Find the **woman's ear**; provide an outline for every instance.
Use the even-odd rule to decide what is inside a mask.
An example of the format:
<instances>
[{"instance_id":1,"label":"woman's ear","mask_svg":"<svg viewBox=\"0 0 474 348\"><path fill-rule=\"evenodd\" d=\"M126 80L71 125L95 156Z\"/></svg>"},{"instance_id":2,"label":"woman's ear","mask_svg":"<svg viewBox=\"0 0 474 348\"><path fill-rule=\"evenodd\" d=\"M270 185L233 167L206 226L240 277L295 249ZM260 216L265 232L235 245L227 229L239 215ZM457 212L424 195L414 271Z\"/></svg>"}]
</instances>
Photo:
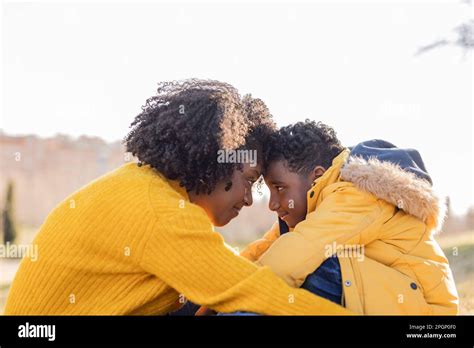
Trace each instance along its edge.
<instances>
[{"instance_id":1,"label":"woman's ear","mask_svg":"<svg viewBox=\"0 0 474 348\"><path fill-rule=\"evenodd\" d=\"M320 177L324 174L326 170L324 167L320 166L316 166L311 172L310 171L309 178L311 181L312 182Z\"/></svg>"}]
</instances>

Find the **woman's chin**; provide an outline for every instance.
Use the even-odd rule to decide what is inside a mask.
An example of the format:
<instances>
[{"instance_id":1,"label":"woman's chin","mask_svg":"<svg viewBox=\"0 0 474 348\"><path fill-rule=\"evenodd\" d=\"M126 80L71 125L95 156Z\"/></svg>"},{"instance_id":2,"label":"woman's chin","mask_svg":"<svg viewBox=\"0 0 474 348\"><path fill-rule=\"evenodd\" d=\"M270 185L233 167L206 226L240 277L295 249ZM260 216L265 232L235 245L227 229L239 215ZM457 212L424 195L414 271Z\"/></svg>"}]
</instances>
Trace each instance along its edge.
<instances>
[{"instance_id":1,"label":"woman's chin","mask_svg":"<svg viewBox=\"0 0 474 348\"><path fill-rule=\"evenodd\" d=\"M222 227L228 224L232 219L233 218L226 218L221 217L213 219L213 225L216 227Z\"/></svg>"},{"instance_id":2,"label":"woman's chin","mask_svg":"<svg viewBox=\"0 0 474 348\"><path fill-rule=\"evenodd\" d=\"M220 216L214 216L212 219L213 225L217 227L221 227L227 225L228 223L239 215L239 210L235 209L237 208L232 208L232 209L219 215Z\"/></svg>"}]
</instances>

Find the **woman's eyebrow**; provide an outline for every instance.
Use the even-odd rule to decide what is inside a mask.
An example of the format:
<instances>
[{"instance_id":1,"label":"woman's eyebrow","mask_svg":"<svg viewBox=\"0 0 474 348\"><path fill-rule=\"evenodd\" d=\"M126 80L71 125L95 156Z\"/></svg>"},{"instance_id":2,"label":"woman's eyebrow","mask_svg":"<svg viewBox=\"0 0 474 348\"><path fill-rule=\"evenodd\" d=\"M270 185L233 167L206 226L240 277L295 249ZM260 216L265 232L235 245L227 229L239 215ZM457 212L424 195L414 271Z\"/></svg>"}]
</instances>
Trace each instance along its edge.
<instances>
[{"instance_id":1,"label":"woman's eyebrow","mask_svg":"<svg viewBox=\"0 0 474 348\"><path fill-rule=\"evenodd\" d=\"M250 171L253 172L253 173L257 178L260 177L261 173L260 174L257 170L253 169Z\"/></svg>"}]
</instances>

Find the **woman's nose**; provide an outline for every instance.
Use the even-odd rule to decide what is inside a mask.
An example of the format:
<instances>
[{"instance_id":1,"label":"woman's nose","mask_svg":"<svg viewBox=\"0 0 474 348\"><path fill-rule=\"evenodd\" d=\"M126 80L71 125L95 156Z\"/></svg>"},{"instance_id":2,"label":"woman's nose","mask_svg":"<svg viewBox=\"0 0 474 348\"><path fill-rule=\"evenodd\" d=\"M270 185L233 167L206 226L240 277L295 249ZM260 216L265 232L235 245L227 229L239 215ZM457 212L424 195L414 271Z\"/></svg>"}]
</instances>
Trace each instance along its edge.
<instances>
[{"instance_id":1,"label":"woman's nose","mask_svg":"<svg viewBox=\"0 0 474 348\"><path fill-rule=\"evenodd\" d=\"M247 206L251 206L253 203L252 191L245 188L244 197L244 204Z\"/></svg>"}]
</instances>

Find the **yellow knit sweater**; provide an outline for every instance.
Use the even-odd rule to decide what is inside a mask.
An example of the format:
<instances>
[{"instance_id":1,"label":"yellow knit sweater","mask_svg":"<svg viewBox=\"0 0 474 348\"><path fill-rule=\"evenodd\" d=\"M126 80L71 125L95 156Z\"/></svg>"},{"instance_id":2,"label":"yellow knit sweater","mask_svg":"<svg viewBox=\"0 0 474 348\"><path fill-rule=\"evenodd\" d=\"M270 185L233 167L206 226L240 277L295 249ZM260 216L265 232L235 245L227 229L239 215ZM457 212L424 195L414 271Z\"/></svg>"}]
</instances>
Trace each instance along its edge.
<instances>
[{"instance_id":1,"label":"yellow knit sweater","mask_svg":"<svg viewBox=\"0 0 474 348\"><path fill-rule=\"evenodd\" d=\"M9 293L5 311L6 315L141 315L164 314L177 309L184 298L221 312L229 312L239 310L278 315L287 314L348 314L345 309L303 290L289 287L266 267L260 269L252 263L236 255L224 245L223 238L214 230L204 210L190 201L185 190L147 166L139 167L134 163L129 163L87 185L67 198L50 213L33 242L38 246L38 260L23 259Z\"/></svg>"}]
</instances>

